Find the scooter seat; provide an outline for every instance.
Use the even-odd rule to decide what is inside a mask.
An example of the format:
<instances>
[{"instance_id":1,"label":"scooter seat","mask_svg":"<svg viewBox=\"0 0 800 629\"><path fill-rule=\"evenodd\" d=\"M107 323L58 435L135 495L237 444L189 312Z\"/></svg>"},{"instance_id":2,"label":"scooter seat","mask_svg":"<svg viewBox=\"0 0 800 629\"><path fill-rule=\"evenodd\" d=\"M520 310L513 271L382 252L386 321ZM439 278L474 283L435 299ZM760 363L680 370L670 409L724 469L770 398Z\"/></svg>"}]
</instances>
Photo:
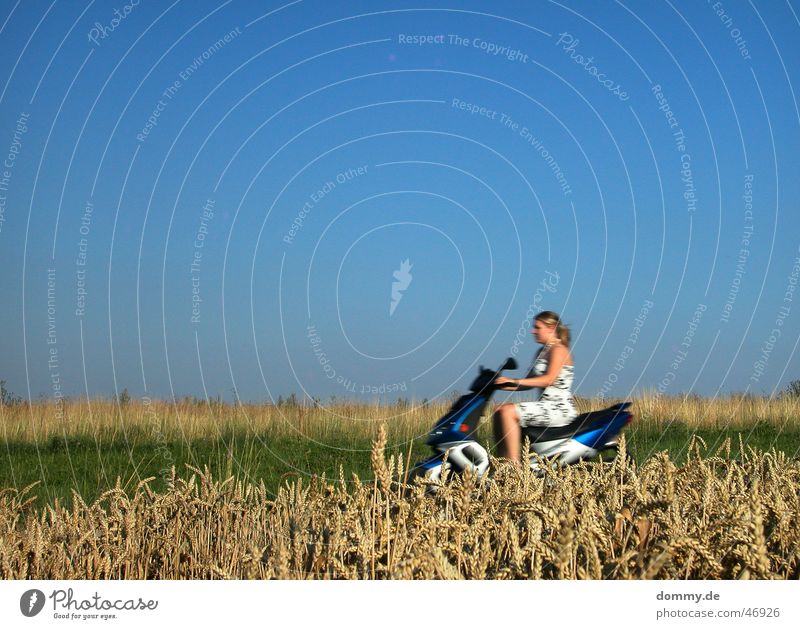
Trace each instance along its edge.
<instances>
[{"instance_id":1,"label":"scooter seat","mask_svg":"<svg viewBox=\"0 0 800 629\"><path fill-rule=\"evenodd\" d=\"M522 427L522 434L523 440L526 436L531 442L543 442L569 438L582 433L608 425L617 415L625 414L625 410L630 406L631 402L623 402L602 410L580 414L571 422L565 426L543 427Z\"/></svg>"}]
</instances>

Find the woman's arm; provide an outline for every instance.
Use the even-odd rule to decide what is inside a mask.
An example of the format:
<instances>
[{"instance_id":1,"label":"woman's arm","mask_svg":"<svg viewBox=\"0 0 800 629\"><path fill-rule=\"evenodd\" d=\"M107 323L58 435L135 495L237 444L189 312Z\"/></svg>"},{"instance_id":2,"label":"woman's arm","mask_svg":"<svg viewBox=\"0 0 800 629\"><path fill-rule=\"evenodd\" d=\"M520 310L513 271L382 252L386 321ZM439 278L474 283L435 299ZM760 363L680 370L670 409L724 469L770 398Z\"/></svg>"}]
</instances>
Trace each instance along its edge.
<instances>
[{"instance_id":1,"label":"woman's arm","mask_svg":"<svg viewBox=\"0 0 800 629\"><path fill-rule=\"evenodd\" d=\"M505 384L509 386L508 390L513 390L518 387L527 387L531 388L538 387L544 388L554 383L567 359L568 353L567 349L562 345L556 345L551 348L547 372L540 376L519 379L499 378L494 381L498 384Z\"/></svg>"}]
</instances>

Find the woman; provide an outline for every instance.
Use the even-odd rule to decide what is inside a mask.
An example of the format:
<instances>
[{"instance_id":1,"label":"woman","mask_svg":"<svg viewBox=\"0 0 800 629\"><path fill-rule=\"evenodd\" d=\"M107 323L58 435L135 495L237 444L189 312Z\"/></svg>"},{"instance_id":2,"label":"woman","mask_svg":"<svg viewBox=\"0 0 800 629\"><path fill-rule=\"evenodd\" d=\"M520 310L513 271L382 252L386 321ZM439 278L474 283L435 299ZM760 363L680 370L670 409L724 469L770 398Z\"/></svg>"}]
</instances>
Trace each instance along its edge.
<instances>
[{"instance_id":1,"label":"woman","mask_svg":"<svg viewBox=\"0 0 800 629\"><path fill-rule=\"evenodd\" d=\"M536 341L544 346L536 354L527 378L520 379L500 377L495 380L502 390L522 390L530 388L540 388L540 395L537 401L501 404L494 413L494 433L500 456L504 456L517 465L520 461L522 428L528 426L562 426L568 424L578 416L571 390L574 377L574 365L569 348L570 334L568 327L561 322L558 315L551 311L543 311L536 316L532 333Z\"/></svg>"}]
</instances>

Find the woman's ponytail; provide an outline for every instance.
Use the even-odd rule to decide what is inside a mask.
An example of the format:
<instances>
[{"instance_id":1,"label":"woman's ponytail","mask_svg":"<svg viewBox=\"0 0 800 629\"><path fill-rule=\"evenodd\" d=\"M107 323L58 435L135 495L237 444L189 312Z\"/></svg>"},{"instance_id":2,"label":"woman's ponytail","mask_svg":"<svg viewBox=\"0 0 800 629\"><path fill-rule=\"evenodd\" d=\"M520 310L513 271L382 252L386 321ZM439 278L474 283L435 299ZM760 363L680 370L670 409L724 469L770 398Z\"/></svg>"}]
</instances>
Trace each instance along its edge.
<instances>
[{"instance_id":1,"label":"woman's ponytail","mask_svg":"<svg viewBox=\"0 0 800 629\"><path fill-rule=\"evenodd\" d=\"M570 342L570 331L568 326L558 321L556 333L558 337L565 346L569 348Z\"/></svg>"}]
</instances>

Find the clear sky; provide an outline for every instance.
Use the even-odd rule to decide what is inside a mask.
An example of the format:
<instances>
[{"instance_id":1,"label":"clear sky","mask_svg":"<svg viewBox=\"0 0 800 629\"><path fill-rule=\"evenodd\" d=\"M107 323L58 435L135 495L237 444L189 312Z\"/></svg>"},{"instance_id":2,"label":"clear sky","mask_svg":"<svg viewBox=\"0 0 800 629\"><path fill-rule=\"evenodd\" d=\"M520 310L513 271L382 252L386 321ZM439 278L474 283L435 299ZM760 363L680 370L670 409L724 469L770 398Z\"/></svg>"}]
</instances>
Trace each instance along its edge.
<instances>
[{"instance_id":1,"label":"clear sky","mask_svg":"<svg viewBox=\"0 0 800 629\"><path fill-rule=\"evenodd\" d=\"M132 396L233 395L256 401L284 395L432 398L465 389L478 364L496 365L512 354L526 367L536 347L528 332L532 313L556 310L572 328L577 394L622 397L649 387L665 394L773 393L800 376L800 264L798 59L800 26L796 1L519 2L439 1L152 2L11 2L0 7L0 158L0 283L0 380L22 397L107 396L126 387Z\"/></svg>"}]
</instances>

